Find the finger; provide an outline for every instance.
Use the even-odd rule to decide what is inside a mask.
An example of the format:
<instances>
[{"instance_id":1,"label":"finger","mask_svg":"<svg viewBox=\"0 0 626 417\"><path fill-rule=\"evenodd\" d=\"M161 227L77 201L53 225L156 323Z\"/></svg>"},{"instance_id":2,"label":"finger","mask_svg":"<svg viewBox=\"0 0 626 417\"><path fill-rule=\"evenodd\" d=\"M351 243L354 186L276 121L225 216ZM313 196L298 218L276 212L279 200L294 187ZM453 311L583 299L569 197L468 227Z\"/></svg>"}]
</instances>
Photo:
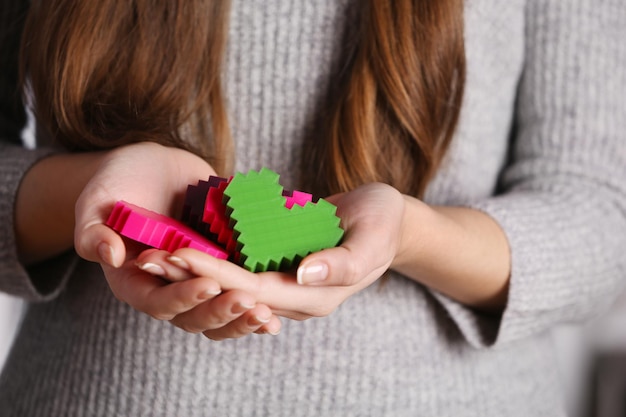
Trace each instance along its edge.
<instances>
[{"instance_id":1,"label":"finger","mask_svg":"<svg viewBox=\"0 0 626 417\"><path fill-rule=\"evenodd\" d=\"M271 317L269 322L263 325L254 332L260 334L279 335L282 327L281 319L274 313Z\"/></svg>"},{"instance_id":2,"label":"finger","mask_svg":"<svg viewBox=\"0 0 626 417\"><path fill-rule=\"evenodd\" d=\"M260 275L248 271L234 263L224 260L219 259L193 249L186 248L175 251L168 259L171 263L174 260L179 267L185 266L192 275L199 276L205 276L215 279L223 290L237 289L242 290L251 294L257 294L261 284Z\"/></svg>"},{"instance_id":3,"label":"finger","mask_svg":"<svg viewBox=\"0 0 626 417\"><path fill-rule=\"evenodd\" d=\"M269 308L264 305L257 305L255 308L243 314L238 318L220 328L211 330L204 331L203 334L210 339L215 340L222 340L243 337L259 331L264 325L269 324L273 317Z\"/></svg>"},{"instance_id":4,"label":"finger","mask_svg":"<svg viewBox=\"0 0 626 417\"><path fill-rule=\"evenodd\" d=\"M155 249L148 249L139 254L136 263L139 268L153 275L162 277L170 281L181 281L193 278L194 276L187 268L181 267L181 264L176 264L172 262L171 255L169 252ZM175 258L173 262L177 262Z\"/></svg>"},{"instance_id":5,"label":"finger","mask_svg":"<svg viewBox=\"0 0 626 417\"><path fill-rule=\"evenodd\" d=\"M119 269L103 266L110 287L116 297L130 305L137 310L145 313L159 320L169 320L178 315L194 308L221 293L220 287L213 279L201 277L179 282L167 283L161 279L131 266L127 265Z\"/></svg>"},{"instance_id":6,"label":"finger","mask_svg":"<svg viewBox=\"0 0 626 417\"><path fill-rule=\"evenodd\" d=\"M118 267L123 263L125 256L122 239L112 230L104 224L114 204L110 197L103 187L96 187L94 192L86 193L84 189L75 206L74 246L78 254L85 259Z\"/></svg>"},{"instance_id":7,"label":"finger","mask_svg":"<svg viewBox=\"0 0 626 417\"><path fill-rule=\"evenodd\" d=\"M75 232L75 248L78 254L84 259L117 267L121 266L124 262L126 257L126 249L123 240L118 234L108 227L103 224L94 224L86 228Z\"/></svg>"},{"instance_id":8,"label":"finger","mask_svg":"<svg viewBox=\"0 0 626 417\"><path fill-rule=\"evenodd\" d=\"M197 333L209 330L218 329L225 326L250 311L257 307L255 298L246 292L237 290L227 291L209 301L202 304L182 314L180 314L170 320L174 325L192 333Z\"/></svg>"},{"instance_id":9,"label":"finger","mask_svg":"<svg viewBox=\"0 0 626 417\"><path fill-rule=\"evenodd\" d=\"M369 284L384 274L389 267L393 258L394 248L390 245L379 244L388 240L388 232L381 227L372 226L364 227L358 225L349 230L340 246L313 253L302 260L297 271L297 282L302 285L346 286L357 285L366 280L363 284Z\"/></svg>"},{"instance_id":10,"label":"finger","mask_svg":"<svg viewBox=\"0 0 626 417\"><path fill-rule=\"evenodd\" d=\"M299 320L315 317L321 317L329 315L333 310L351 294L348 287L305 286L297 284L295 276L286 273L276 272L252 273L230 262L218 259L191 249L181 249L172 254L185 262L193 274L212 278L219 284L223 291L238 289L252 295L257 303L269 305L275 313L288 318Z\"/></svg>"}]
</instances>

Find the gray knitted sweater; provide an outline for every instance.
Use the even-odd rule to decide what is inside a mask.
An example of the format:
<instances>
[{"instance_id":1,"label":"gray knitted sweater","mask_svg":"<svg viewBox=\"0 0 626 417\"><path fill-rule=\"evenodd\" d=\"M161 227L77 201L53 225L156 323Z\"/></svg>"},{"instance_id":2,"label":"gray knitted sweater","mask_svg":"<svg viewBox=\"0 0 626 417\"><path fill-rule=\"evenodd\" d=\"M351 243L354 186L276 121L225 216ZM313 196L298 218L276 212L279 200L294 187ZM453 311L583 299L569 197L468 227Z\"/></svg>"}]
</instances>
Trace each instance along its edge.
<instances>
[{"instance_id":1,"label":"gray knitted sweater","mask_svg":"<svg viewBox=\"0 0 626 417\"><path fill-rule=\"evenodd\" d=\"M352 297L329 317L299 322L285 321L278 337L254 335L237 340L214 342L143 315L113 298L99 267L67 255L26 271L16 259L12 222L14 197L23 173L48 150L26 151L17 144L21 117L14 117L3 93L0 146L0 289L32 301L0 382L0 416L185 416L563 416L564 411L549 330L560 323L586 320L604 310L621 288L626 274L626 4L621 0L467 0L466 9L468 80L460 127L446 163L427 191L427 202L471 206L491 214L506 232L512 249L512 271L508 306L501 317L484 316L401 276L393 276L384 287L373 286ZM234 1L225 78L232 128L237 143L238 171L267 166L279 172L286 186L294 186L301 143L314 121L318 103L341 59L339 33L353 25L351 10L359 1L239 1ZM10 85L12 72L2 70L2 89Z\"/></svg>"}]
</instances>

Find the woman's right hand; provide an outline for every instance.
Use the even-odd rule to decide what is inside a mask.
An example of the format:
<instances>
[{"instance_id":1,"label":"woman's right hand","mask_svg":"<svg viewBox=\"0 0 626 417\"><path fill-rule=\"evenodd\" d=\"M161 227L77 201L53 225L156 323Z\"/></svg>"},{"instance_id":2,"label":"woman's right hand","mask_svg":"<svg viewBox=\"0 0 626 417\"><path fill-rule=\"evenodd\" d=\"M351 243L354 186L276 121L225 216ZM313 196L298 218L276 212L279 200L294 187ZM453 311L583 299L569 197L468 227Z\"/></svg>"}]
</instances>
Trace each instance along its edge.
<instances>
[{"instance_id":1,"label":"woman's right hand","mask_svg":"<svg viewBox=\"0 0 626 417\"><path fill-rule=\"evenodd\" d=\"M108 264L114 267L120 267L129 255L125 243L119 235L104 224L115 203L119 200L125 200L150 210L170 216L174 216L181 206L187 186L216 173L205 161L191 153L178 149L165 147L154 143L145 142L121 147L105 153L100 160L97 170L89 180L76 201L75 212L74 246L79 255L88 260Z\"/></svg>"},{"instance_id":2,"label":"woman's right hand","mask_svg":"<svg viewBox=\"0 0 626 417\"><path fill-rule=\"evenodd\" d=\"M76 223L74 237L75 249L81 257L101 264L110 288L116 297L136 309L160 320L168 320L187 331L202 332L207 329L218 330L219 338L240 337L253 332L275 332L277 319L265 305L256 305L256 299L243 291L221 291L219 284L210 278L186 277L175 282L166 281L137 267L135 258L145 247L126 240L104 224L114 204L119 200L126 200L147 209L174 217L180 211L187 186L216 173L204 160L189 152L152 143L139 143L118 148L104 154L95 173L87 183L77 200L75 208ZM202 315L204 328L190 328L176 317L189 314Z\"/></svg>"}]
</instances>

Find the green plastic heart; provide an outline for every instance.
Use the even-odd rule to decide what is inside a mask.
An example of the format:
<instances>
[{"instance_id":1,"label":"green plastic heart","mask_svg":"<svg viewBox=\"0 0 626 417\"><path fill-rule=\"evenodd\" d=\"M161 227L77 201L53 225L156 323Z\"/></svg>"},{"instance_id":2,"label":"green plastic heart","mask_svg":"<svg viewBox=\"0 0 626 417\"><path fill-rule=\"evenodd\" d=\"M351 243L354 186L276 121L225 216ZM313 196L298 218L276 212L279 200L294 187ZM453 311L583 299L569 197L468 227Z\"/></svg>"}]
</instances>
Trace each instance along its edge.
<instances>
[{"instance_id":1,"label":"green plastic heart","mask_svg":"<svg viewBox=\"0 0 626 417\"><path fill-rule=\"evenodd\" d=\"M279 175L271 170L264 168L259 172L251 171L247 174L237 173L224 191L224 200L238 246L241 255L240 262L245 269L255 272L286 269L310 253L336 246L340 241L344 232L339 225L340 220L336 215L336 206L320 198L317 203L308 202L305 206L296 205L290 209L285 207L285 198L282 194L283 187L278 183Z\"/></svg>"}]
</instances>

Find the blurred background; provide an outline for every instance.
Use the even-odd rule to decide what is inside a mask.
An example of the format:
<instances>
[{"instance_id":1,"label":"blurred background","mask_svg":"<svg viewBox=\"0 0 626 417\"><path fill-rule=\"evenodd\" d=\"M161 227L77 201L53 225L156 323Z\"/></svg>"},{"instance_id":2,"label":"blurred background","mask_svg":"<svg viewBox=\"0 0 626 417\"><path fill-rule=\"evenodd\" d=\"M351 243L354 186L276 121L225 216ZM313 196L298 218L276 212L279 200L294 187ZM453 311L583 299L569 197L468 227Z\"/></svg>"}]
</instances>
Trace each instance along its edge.
<instances>
[{"instance_id":1,"label":"blurred background","mask_svg":"<svg viewBox=\"0 0 626 417\"><path fill-rule=\"evenodd\" d=\"M558 350L558 365L562 375L568 409L570 417L626 417L626 293L624 293L608 313L582 326L567 326L554 330L554 341ZM0 370L5 361L26 306L24 302L0 292Z\"/></svg>"}]
</instances>

